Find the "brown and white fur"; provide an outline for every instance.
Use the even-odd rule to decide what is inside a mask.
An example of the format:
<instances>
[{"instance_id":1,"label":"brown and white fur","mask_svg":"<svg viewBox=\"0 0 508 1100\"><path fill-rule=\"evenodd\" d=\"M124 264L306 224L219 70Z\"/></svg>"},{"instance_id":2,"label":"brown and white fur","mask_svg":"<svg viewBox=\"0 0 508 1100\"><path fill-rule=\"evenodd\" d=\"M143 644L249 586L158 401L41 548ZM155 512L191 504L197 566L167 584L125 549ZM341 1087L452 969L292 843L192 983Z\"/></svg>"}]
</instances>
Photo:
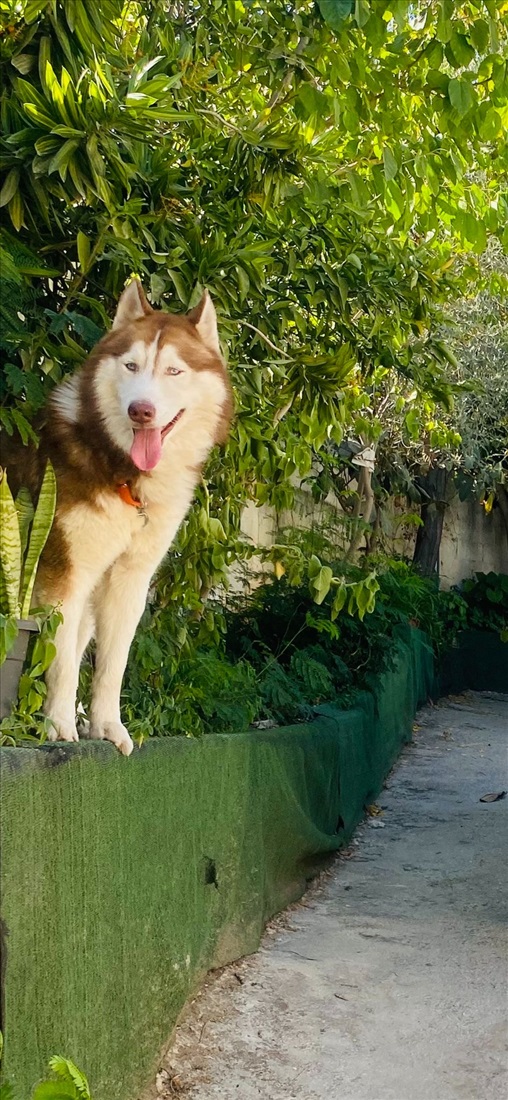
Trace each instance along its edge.
<instances>
[{"instance_id":1,"label":"brown and white fur","mask_svg":"<svg viewBox=\"0 0 508 1100\"><path fill-rule=\"evenodd\" d=\"M39 450L30 454L25 449L8 468L9 483L35 486L49 456L57 478L57 507L54 525L40 563L34 602L60 605L64 619L56 635L56 657L48 671L45 710L53 725L49 740L77 741L76 694L81 657L92 636L96 639L96 657L88 736L109 740L127 756L134 746L120 716L120 692L131 641L145 604L150 581L188 511L205 460L213 444L226 438L231 412L230 388L220 350L214 306L206 291L199 306L183 317L151 309L138 280L131 281L121 296L112 329L97 345L82 369L55 389L49 400ZM142 510L121 497L119 487L130 496L142 503Z\"/></svg>"}]
</instances>

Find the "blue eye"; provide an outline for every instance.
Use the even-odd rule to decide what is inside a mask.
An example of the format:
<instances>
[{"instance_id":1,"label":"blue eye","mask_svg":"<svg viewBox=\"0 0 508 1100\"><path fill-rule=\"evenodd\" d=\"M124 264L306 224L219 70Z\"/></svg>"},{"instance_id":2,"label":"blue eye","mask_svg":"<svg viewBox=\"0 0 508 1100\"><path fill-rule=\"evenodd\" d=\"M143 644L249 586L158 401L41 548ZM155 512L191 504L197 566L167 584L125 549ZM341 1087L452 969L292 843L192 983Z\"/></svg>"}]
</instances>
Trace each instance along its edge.
<instances>
[{"instance_id":1,"label":"blue eye","mask_svg":"<svg viewBox=\"0 0 508 1100\"><path fill-rule=\"evenodd\" d=\"M182 374L183 372L179 369L175 367L169 367L166 372L168 375L175 376Z\"/></svg>"},{"instance_id":2,"label":"blue eye","mask_svg":"<svg viewBox=\"0 0 508 1100\"><path fill-rule=\"evenodd\" d=\"M125 363L125 365L126 369L132 372L137 372L139 369L138 364L132 361Z\"/></svg>"}]
</instances>

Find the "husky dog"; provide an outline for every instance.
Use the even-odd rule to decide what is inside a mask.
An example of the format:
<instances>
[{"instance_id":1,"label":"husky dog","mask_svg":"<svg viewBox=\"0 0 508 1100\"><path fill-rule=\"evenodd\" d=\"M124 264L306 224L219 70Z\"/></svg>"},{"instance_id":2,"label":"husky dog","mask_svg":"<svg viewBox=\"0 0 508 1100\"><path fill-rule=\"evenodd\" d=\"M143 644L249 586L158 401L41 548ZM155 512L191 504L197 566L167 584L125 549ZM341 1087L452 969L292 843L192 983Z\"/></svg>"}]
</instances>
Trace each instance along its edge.
<instances>
[{"instance_id":1,"label":"husky dog","mask_svg":"<svg viewBox=\"0 0 508 1100\"><path fill-rule=\"evenodd\" d=\"M88 736L110 740L126 756L134 746L120 715L120 690L132 638L145 605L149 583L189 509L204 461L213 445L226 439L231 413L231 392L219 344L215 311L207 291L198 306L186 315L177 316L151 309L139 281L133 280L122 293L111 330L96 346L81 370L54 390L48 403L38 451L22 448L9 458L10 440L4 460L14 490L23 483L35 491L48 457L54 466L57 482L57 508L54 524L40 562L34 601L59 605L64 617L56 637L56 656L47 673L46 713L54 725L48 740L77 741L76 697L80 660L92 636L96 638L96 658Z\"/></svg>"}]
</instances>

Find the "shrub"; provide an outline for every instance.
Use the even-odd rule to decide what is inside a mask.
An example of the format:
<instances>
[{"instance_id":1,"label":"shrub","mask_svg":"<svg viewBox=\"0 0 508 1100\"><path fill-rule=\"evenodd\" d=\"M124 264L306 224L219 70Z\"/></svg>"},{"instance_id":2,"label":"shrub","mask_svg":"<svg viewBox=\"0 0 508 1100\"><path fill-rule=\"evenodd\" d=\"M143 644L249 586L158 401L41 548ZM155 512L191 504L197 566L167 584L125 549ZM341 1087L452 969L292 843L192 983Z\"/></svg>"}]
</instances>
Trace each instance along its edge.
<instances>
[{"instance_id":1,"label":"shrub","mask_svg":"<svg viewBox=\"0 0 508 1100\"><path fill-rule=\"evenodd\" d=\"M467 605L467 618L469 626L483 630L495 630L499 632L503 641L508 641L508 574L483 573L477 572L474 579L465 580L462 584L460 591Z\"/></svg>"}]
</instances>

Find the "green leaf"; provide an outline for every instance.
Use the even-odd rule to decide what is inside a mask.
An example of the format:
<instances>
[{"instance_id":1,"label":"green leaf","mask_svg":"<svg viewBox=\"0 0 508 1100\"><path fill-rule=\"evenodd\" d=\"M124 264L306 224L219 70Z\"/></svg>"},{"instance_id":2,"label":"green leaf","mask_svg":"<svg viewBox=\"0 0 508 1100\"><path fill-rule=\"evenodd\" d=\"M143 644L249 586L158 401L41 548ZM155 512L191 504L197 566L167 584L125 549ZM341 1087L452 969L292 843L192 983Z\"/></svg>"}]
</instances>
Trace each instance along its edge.
<instances>
[{"instance_id":1,"label":"green leaf","mask_svg":"<svg viewBox=\"0 0 508 1100\"><path fill-rule=\"evenodd\" d=\"M30 24L36 20L39 15L47 6L47 0L27 0L26 4L24 5L23 18L26 24Z\"/></svg>"},{"instance_id":2,"label":"green leaf","mask_svg":"<svg viewBox=\"0 0 508 1100\"><path fill-rule=\"evenodd\" d=\"M461 211L454 220L454 225L458 230L464 241L476 252L480 253L484 251L486 246L486 227L483 221L477 218L469 211Z\"/></svg>"},{"instance_id":3,"label":"green leaf","mask_svg":"<svg viewBox=\"0 0 508 1100\"><path fill-rule=\"evenodd\" d=\"M33 648L32 655L32 665L30 672L32 677L40 676L51 664L56 654L56 647L54 642L38 637Z\"/></svg>"},{"instance_id":4,"label":"green leaf","mask_svg":"<svg viewBox=\"0 0 508 1100\"><path fill-rule=\"evenodd\" d=\"M50 462L48 460L43 480L32 525L28 547L23 569L23 577L21 589L21 617L28 617L30 611L31 601L38 563L51 529L56 508L56 481L54 471Z\"/></svg>"},{"instance_id":5,"label":"green leaf","mask_svg":"<svg viewBox=\"0 0 508 1100\"><path fill-rule=\"evenodd\" d=\"M345 605L348 595L348 591L345 582L340 582L339 586L338 586L333 599L331 611L331 619L334 621L337 617Z\"/></svg>"},{"instance_id":6,"label":"green leaf","mask_svg":"<svg viewBox=\"0 0 508 1100\"><path fill-rule=\"evenodd\" d=\"M51 160L48 169L49 174L58 171L62 179L65 180L69 163L80 143L78 139L67 139L63 144L55 155Z\"/></svg>"},{"instance_id":7,"label":"green leaf","mask_svg":"<svg viewBox=\"0 0 508 1100\"><path fill-rule=\"evenodd\" d=\"M32 69L37 61L33 54L21 53L11 59L11 64L20 72L24 75L28 74Z\"/></svg>"},{"instance_id":8,"label":"green leaf","mask_svg":"<svg viewBox=\"0 0 508 1100\"><path fill-rule=\"evenodd\" d=\"M416 440L418 437L420 429L420 419L418 411L416 408L411 408L405 417L405 426L411 438Z\"/></svg>"},{"instance_id":9,"label":"green leaf","mask_svg":"<svg viewBox=\"0 0 508 1100\"><path fill-rule=\"evenodd\" d=\"M24 224L24 205L19 190L15 192L8 205L9 216L15 229L19 231Z\"/></svg>"},{"instance_id":10,"label":"green leaf","mask_svg":"<svg viewBox=\"0 0 508 1100\"><path fill-rule=\"evenodd\" d=\"M38 438L32 426L23 414L16 408L10 409L10 415L14 424L15 424L24 445L28 445L29 442L38 443ZM27 397L38 390L36 379L31 379L28 374L26 381L26 389Z\"/></svg>"},{"instance_id":11,"label":"green leaf","mask_svg":"<svg viewBox=\"0 0 508 1100\"><path fill-rule=\"evenodd\" d=\"M330 112L330 100L310 83L303 83L300 87L298 93L298 99L304 108L306 117L318 116L322 115L326 117Z\"/></svg>"},{"instance_id":12,"label":"green leaf","mask_svg":"<svg viewBox=\"0 0 508 1100\"><path fill-rule=\"evenodd\" d=\"M0 612L0 667L1 667L15 642L19 632L17 617L6 615ZM0 607L5 605L5 591L3 585L3 575L0 567Z\"/></svg>"},{"instance_id":13,"label":"green leaf","mask_svg":"<svg viewBox=\"0 0 508 1100\"><path fill-rule=\"evenodd\" d=\"M386 185L385 202L387 208L396 221L402 218L405 210L404 198L401 189L396 182L392 180Z\"/></svg>"},{"instance_id":14,"label":"green leaf","mask_svg":"<svg viewBox=\"0 0 508 1100\"><path fill-rule=\"evenodd\" d=\"M80 230L76 236L78 257L82 273L86 274L89 268L90 256L90 243L88 238L85 233Z\"/></svg>"},{"instance_id":15,"label":"green leaf","mask_svg":"<svg viewBox=\"0 0 508 1100\"><path fill-rule=\"evenodd\" d=\"M356 253L350 253L347 258L347 262L352 264L356 269L358 271L362 272L362 263L360 259ZM342 352L345 348L344 344L341 350ZM349 356L351 357L354 363L354 357Z\"/></svg>"},{"instance_id":16,"label":"green leaf","mask_svg":"<svg viewBox=\"0 0 508 1100\"><path fill-rule=\"evenodd\" d=\"M398 169L398 164L392 152L389 147L385 145L383 149L383 162L385 179L388 181L392 180L397 175Z\"/></svg>"},{"instance_id":17,"label":"green leaf","mask_svg":"<svg viewBox=\"0 0 508 1100\"><path fill-rule=\"evenodd\" d=\"M77 1100L91 1100L89 1087L87 1079L83 1072L77 1068L73 1062L60 1056L54 1056L49 1060L49 1065L53 1072L65 1080L69 1080L74 1084Z\"/></svg>"},{"instance_id":18,"label":"green leaf","mask_svg":"<svg viewBox=\"0 0 508 1100\"><path fill-rule=\"evenodd\" d=\"M454 31L451 36L447 48L447 57L450 52L452 56L448 58L453 65L453 58L458 67L467 68L475 56L475 51L467 39L466 35Z\"/></svg>"},{"instance_id":19,"label":"green leaf","mask_svg":"<svg viewBox=\"0 0 508 1100\"><path fill-rule=\"evenodd\" d=\"M488 23L482 19L476 19L469 29L469 34L471 41L479 52L481 55L487 50L490 35Z\"/></svg>"},{"instance_id":20,"label":"green leaf","mask_svg":"<svg viewBox=\"0 0 508 1100\"><path fill-rule=\"evenodd\" d=\"M153 272L150 277L150 287L151 299L154 305L158 304L165 293L167 288L166 280L156 272Z\"/></svg>"},{"instance_id":21,"label":"green leaf","mask_svg":"<svg viewBox=\"0 0 508 1100\"><path fill-rule=\"evenodd\" d=\"M15 502L18 518L21 546L21 554L24 555L28 539L28 532L34 516L34 509L30 494L27 488L22 487L18 493Z\"/></svg>"},{"instance_id":22,"label":"green leaf","mask_svg":"<svg viewBox=\"0 0 508 1100\"><path fill-rule=\"evenodd\" d=\"M451 104L461 117L467 113L473 105L474 99L472 88L469 82L455 78L453 78L449 81L448 88L448 94Z\"/></svg>"},{"instance_id":23,"label":"green leaf","mask_svg":"<svg viewBox=\"0 0 508 1100\"><path fill-rule=\"evenodd\" d=\"M320 605L326 597L330 589L333 573L332 569L328 566L322 566L318 574L311 582L314 595L314 600L316 604Z\"/></svg>"},{"instance_id":24,"label":"green leaf","mask_svg":"<svg viewBox=\"0 0 508 1100\"><path fill-rule=\"evenodd\" d=\"M361 28L368 22L371 16L371 9L370 0L355 0L355 11L354 16L357 24Z\"/></svg>"},{"instance_id":25,"label":"green leaf","mask_svg":"<svg viewBox=\"0 0 508 1100\"><path fill-rule=\"evenodd\" d=\"M331 29L335 31L340 31L344 22L353 10L354 4L354 0L318 0L318 6L321 14L324 20Z\"/></svg>"},{"instance_id":26,"label":"green leaf","mask_svg":"<svg viewBox=\"0 0 508 1100\"><path fill-rule=\"evenodd\" d=\"M361 622L367 612L373 610L373 594L365 583L366 582L359 582L353 587L354 597L358 611L358 616Z\"/></svg>"},{"instance_id":27,"label":"green leaf","mask_svg":"<svg viewBox=\"0 0 508 1100\"><path fill-rule=\"evenodd\" d=\"M88 348L92 348L104 334L103 330L97 325L87 316L74 311L66 311L64 315L68 320L77 334L82 338Z\"/></svg>"},{"instance_id":28,"label":"green leaf","mask_svg":"<svg viewBox=\"0 0 508 1100\"><path fill-rule=\"evenodd\" d=\"M440 0L439 9L439 17L436 30L436 36L438 40L443 43L448 42L453 31L453 25L451 17L453 15L453 11L455 0Z\"/></svg>"},{"instance_id":29,"label":"green leaf","mask_svg":"<svg viewBox=\"0 0 508 1100\"><path fill-rule=\"evenodd\" d=\"M494 108L490 108L480 126L480 131L483 139L490 142L494 142L503 132L503 125L501 117L498 111Z\"/></svg>"},{"instance_id":30,"label":"green leaf","mask_svg":"<svg viewBox=\"0 0 508 1100\"><path fill-rule=\"evenodd\" d=\"M18 188L20 172L18 168L12 168L9 172L6 178L0 193L0 207L8 204L16 193Z\"/></svg>"},{"instance_id":31,"label":"green leaf","mask_svg":"<svg viewBox=\"0 0 508 1100\"><path fill-rule=\"evenodd\" d=\"M247 296L250 286L250 281L246 273L242 267L238 266L236 268L240 293L240 300L243 302Z\"/></svg>"},{"instance_id":32,"label":"green leaf","mask_svg":"<svg viewBox=\"0 0 508 1100\"><path fill-rule=\"evenodd\" d=\"M21 555L21 542L17 510L8 484L6 470L0 470L0 565L3 580L2 587L6 602L6 606L2 608L3 613L21 618L20 605L21 600L20 595L22 560Z\"/></svg>"},{"instance_id":33,"label":"green leaf","mask_svg":"<svg viewBox=\"0 0 508 1100\"><path fill-rule=\"evenodd\" d=\"M223 542L227 541L227 537L222 523L218 518L210 517L208 520L208 526L210 533L214 539Z\"/></svg>"},{"instance_id":34,"label":"green leaf","mask_svg":"<svg viewBox=\"0 0 508 1100\"><path fill-rule=\"evenodd\" d=\"M185 281L178 271L168 269L167 273L171 279L175 287L178 297L183 304L187 307L188 301L188 290Z\"/></svg>"},{"instance_id":35,"label":"green leaf","mask_svg":"<svg viewBox=\"0 0 508 1100\"><path fill-rule=\"evenodd\" d=\"M308 565L308 573L310 578L312 579L317 577L322 567L320 560L315 554L312 554L309 560Z\"/></svg>"},{"instance_id":36,"label":"green leaf","mask_svg":"<svg viewBox=\"0 0 508 1100\"><path fill-rule=\"evenodd\" d=\"M32 1100L78 1100L78 1095L72 1084L61 1081L56 1081L52 1082L45 1082L37 1085L32 1095Z\"/></svg>"}]
</instances>

